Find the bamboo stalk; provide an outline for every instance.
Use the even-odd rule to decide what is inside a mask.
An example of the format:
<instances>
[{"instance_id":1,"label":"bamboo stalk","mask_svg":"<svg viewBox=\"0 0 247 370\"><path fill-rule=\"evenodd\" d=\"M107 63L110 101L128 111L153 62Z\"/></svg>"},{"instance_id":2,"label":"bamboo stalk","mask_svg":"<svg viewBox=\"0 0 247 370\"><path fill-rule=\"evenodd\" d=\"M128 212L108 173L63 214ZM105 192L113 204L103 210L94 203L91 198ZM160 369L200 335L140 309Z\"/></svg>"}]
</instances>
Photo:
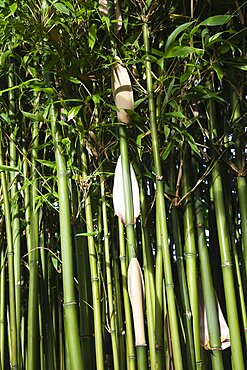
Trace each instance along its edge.
<instances>
[{"instance_id":1,"label":"bamboo stalk","mask_svg":"<svg viewBox=\"0 0 247 370\"><path fill-rule=\"evenodd\" d=\"M20 355L20 335L21 313L21 270L20 247L20 236L21 232L20 230L19 207L19 197L17 189L17 178L15 172L10 172L9 177L11 185L10 192L11 215L12 219L12 232L13 240L14 260L15 285L16 293L15 291L16 301L16 314L17 336L17 348L18 362L20 363L21 358ZM15 94L13 89L8 92L8 100L9 108L8 113L12 128L10 136L9 148L10 152L10 166L17 167L17 157L16 146L18 130L18 125L16 119ZM14 67L14 63L10 60L9 70L8 77L8 87L11 89L15 86Z\"/></svg>"},{"instance_id":2,"label":"bamboo stalk","mask_svg":"<svg viewBox=\"0 0 247 370\"><path fill-rule=\"evenodd\" d=\"M5 289L6 283L6 274L5 270L6 270L5 266L6 254L6 250L3 248L1 248L0 255L0 309L0 365L1 363L0 368L1 370L5 369L6 365L5 363L6 345L6 339L5 341L6 335L6 293ZM2 230L1 229L1 241L3 238ZM2 224L1 224L1 228L2 228ZM2 219L1 222L2 223Z\"/></svg>"},{"instance_id":3,"label":"bamboo stalk","mask_svg":"<svg viewBox=\"0 0 247 370\"><path fill-rule=\"evenodd\" d=\"M57 172L57 178L59 201L59 217L61 241L61 247L63 266L62 265L63 282L64 304L65 326L65 333L68 343L69 354L71 369L74 370L83 369L83 365L80 346L77 312L74 287L73 255L72 253L73 249L71 233L70 206L68 188L68 179L66 163L61 145L61 136L59 130L55 109L53 105L51 105L50 112L50 118L55 155Z\"/></svg>"},{"instance_id":4,"label":"bamboo stalk","mask_svg":"<svg viewBox=\"0 0 247 370\"><path fill-rule=\"evenodd\" d=\"M159 152L159 146L156 123L154 98L153 93L152 73L151 64L149 57L149 52L150 48L149 43L149 32L147 23L144 23L143 28L143 37L146 56L145 62L147 83L148 99L149 113L152 142L152 149L154 161L154 169L156 177L156 196L157 218L156 223L159 223L160 227L159 230L161 235L162 249L163 253L164 271L167 299L169 320L170 324L173 353L177 355L174 357L174 365L176 370L183 368L179 334L178 329L178 324L175 299L173 278L172 273L167 229L165 203L164 199L163 178L161 167L161 162Z\"/></svg>"},{"instance_id":5,"label":"bamboo stalk","mask_svg":"<svg viewBox=\"0 0 247 370\"><path fill-rule=\"evenodd\" d=\"M16 311L15 290L14 262L14 258L13 241L11 225L11 216L9 202L9 198L7 186L6 175L4 171L1 171L1 180L4 209L5 220L7 241L8 269L9 289L9 303L10 341L10 368L18 370L19 366L18 364L17 341ZM0 166L4 166L3 157L3 149L2 144L3 138L2 129L1 127L0 134Z\"/></svg>"},{"instance_id":6,"label":"bamboo stalk","mask_svg":"<svg viewBox=\"0 0 247 370\"><path fill-rule=\"evenodd\" d=\"M203 294L206 308L206 314L209 333L209 340L211 351L211 358L212 366L213 370L224 369L223 364L221 348L219 326L218 321L218 317L213 284L210 262L206 240L205 233L205 224L203 214L203 205L200 200L200 196L199 189L197 189L195 195L195 211L197 228L198 248L200 263L200 269L202 285Z\"/></svg>"},{"instance_id":7,"label":"bamboo stalk","mask_svg":"<svg viewBox=\"0 0 247 370\"><path fill-rule=\"evenodd\" d=\"M181 236L181 232L180 228L178 210L176 207L172 207L171 214L172 212L172 222L174 239L176 251L176 257L179 283L183 314L183 318L185 334L186 346L187 362L189 369L195 369L196 365L195 356L193 332L193 328L192 315L190 303L187 283L185 270ZM173 157L172 164L170 170L170 181L172 189L176 188L175 187L175 170L174 155Z\"/></svg>"},{"instance_id":8,"label":"bamboo stalk","mask_svg":"<svg viewBox=\"0 0 247 370\"><path fill-rule=\"evenodd\" d=\"M232 261L230 249L229 231L227 227L227 222L225 212L223 185L221 176L219 163L216 163L212 171L212 181L214 201L216 217L216 221L219 240L219 244L221 259L223 278L226 303L227 315L230 332L232 355L232 361L234 369L238 369L240 370L244 369L244 365L239 325L238 313L236 299L232 267ZM209 121L210 133L211 141L217 136L215 102L211 98L207 105L207 110Z\"/></svg>"},{"instance_id":9,"label":"bamboo stalk","mask_svg":"<svg viewBox=\"0 0 247 370\"><path fill-rule=\"evenodd\" d=\"M184 209L184 225L185 241L184 250L186 261L186 270L188 289L189 294L193 325L193 331L194 345L196 365L197 368L201 368L202 364L201 354L200 339L199 309L198 289L197 282L197 253L195 237L194 226L192 203L193 203L191 194L185 198ZM191 186L189 182L189 178L191 177L190 171L191 165L189 158L190 158L190 152L187 147L184 152L182 184L183 190L183 194L187 194L190 190Z\"/></svg>"},{"instance_id":10,"label":"bamboo stalk","mask_svg":"<svg viewBox=\"0 0 247 370\"><path fill-rule=\"evenodd\" d=\"M31 232L30 237L31 242L29 254L29 285L28 308L28 324L27 365L30 370L33 370L37 368L39 361L39 348L38 341L39 329L38 310L39 302L38 304L39 281L38 277L39 261L39 215L36 209L36 202L38 183L36 168L38 155L39 135L39 126L37 121L32 122L32 138L33 142L32 151L32 171L31 180L32 184L31 189L31 218L28 220L31 226L30 231Z\"/></svg>"},{"instance_id":11,"label":"bamboo stalk","mask_svg":"<svg viewBox=\"0 0 247 370\"><path fill-rule=\"evenodd\" d=\"M114 369L120 369L119 356L119 350L118 352L119 345L117 339L115 312L113 302L112 279L111 265L112 265L111 261L110 250L110 233L108 225L107 208L106 201L105 186L105 182L104 178L102 174L103 172L103 168L101 164L100 169L101 174L100 178L101 192L102 211L103 223L104 245L105 256L106 274L108 302L109 311L110 325L112 345L113 359Z\"/></svg>"},{"instance_id":12,"label":"bamboo stalk","mask_svg":"<svg viewBox=\"0 0 247 370\"><path fill-rule=\"evenodd\" d=\"M101 309L100 303L99 288L99 279L97 267L97 260L94 240L93 235L93 227L92 212L90 195L87 195L85 199L85 205L84 203L85 211L86 223L88 238L89 261L90 265L91 279L92 291L94 322L95 347L96 355L96 365L97 369L104 369L104 362L103 347L102 332ZM84 147L82 149L82 176L85 183L86 183L88 178L87 167L87 159Z\"/></svg>"},{"instance_id":13,"label":"bamboo stalk","mask_svg":"<svg viewBox=\"0 0 247 370\"><path fill-rule=\"evenodd\" d=\"M126 254L125 247L124 228L122 223L120 219L118 219L119 241L119 254L121 269L122 280L123 298L124 308L126 327L126 345L127 367L128 370L136 370L136 358L134 344L132 324L131 309L128 292L127 287L127 273Z\"/></svg>"}]
</instances>

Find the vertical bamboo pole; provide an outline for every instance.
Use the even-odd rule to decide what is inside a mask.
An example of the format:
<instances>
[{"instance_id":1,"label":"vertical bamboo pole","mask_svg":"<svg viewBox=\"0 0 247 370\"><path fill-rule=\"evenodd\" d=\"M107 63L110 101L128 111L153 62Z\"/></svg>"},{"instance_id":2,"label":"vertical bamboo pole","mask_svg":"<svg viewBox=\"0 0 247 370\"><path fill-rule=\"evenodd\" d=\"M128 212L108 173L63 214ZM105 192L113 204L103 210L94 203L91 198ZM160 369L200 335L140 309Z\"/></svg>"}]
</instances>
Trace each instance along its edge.
<instances>
[{"instance_id":1,"label":"vertical bamboo pole","mask_svg":"<svg viewBox=\"0 0 247 370\"><path fill-rule=\"evenodd\" d=\"M159 232L161 236L163 256L165 281L166 287L168 311L171 332L172 346L174 357L174 362L175 370L183 368L179 334L175 299L173 278L172 274L167 228L165 203L164 199L163 176L161 166L157 128L155 113L155 108L153 91L152 74L151 64L149 56L149 52L150 48L149 43L149 32L147 23L144 23L143 28L143 37L146 56L145 62L148 94L148 101L150 124L152 139L152 146L154 161L154 168L156 176L156 196L157 218L156 222L160 224Z\"/></svg>"},{"instance_id":2,"label":"vertical bamboo pole","mask_svg":"<svg viewBox=\"0 0 247 370\"><path fill-rule=\"evenodd\" d=\"M14 262L16 305L16 314L17 336L17 353L19 361L21 360L20 353L20 336L21 314L21 307L22 309L21 300L21 270L20 247L20 236L21 232L20 230L19 207L18 203L19 199L17 187L17 178L15 172L10 172L9 177L11 185L10 192L11 209L12 225L13 247L14 253ZM11 89L15 84L14 69L14 65L13 60L10 59L9 71L8 76L8 87L10 88L9 93L8 91L9 108L8 112L10 121L11 129L9 146L10 156L10 166L15 167L17 166L17 153L16 149L17 141L17 134L19 130L18 125L16 121L16 116L15 95L14 90Z\"/></svg>"},{"instance_id":3,"label":"vertical bamboo pole","mask_svg":"<svg viewBox=\"0 0 247 370\"><path fill-rule=\"evenodd\" d=\"M99 291L99 279L97 265L97 259L94 240L93 235L93 225L92 212L91 199L89 193L85 198L85 211L86 223L88 238L88 242L89 258L91 277L92 291L94 322L95 347L96 355L96 364L97 370L104 369L104 362L103 345L102 332L101 309ZM83 146L81 159L82 165L82 178L86 184L88 177L88 173L87 157L85 152L85 148Z\"/></svg>"},{"instance_id":4,"label":"vertical bamboo pole","mask_svg":"<svg viewBox=\"0 0 247 370\"><path fill-rule=\"evenodd\" d=\"M110 253L110 233L108 225L107 209L105 189L105 182L103 174L103 168L100 164L100 173L101 171L100 180L101 195L103 224L104 242L105 260L106 272L107 290L108 300L109 314L111 335L112 347L113 358L114 370L120 369L119 357L119 353L118 349L119 347L116 328L116 323L115 312L113 302L112 279L112 265Z\"/></svg>"},{"instance_id":5,"label":"vertical bamboo pole","mask_svg":"<svg viewBox=\"0 0 247 370\"><path fill-rule=\"evenodd\" d=\"M239 326L238 313L235 290L232 267L232 260L230 250L230 246L229 231L227 227L226 213L225 210L223 185L221 176L219 163L217 162L213 168L212 173L212 181L213 193L216 217L216 221L218 234L222 268L224 287L228 322L230 333L233 369L244 370L244 363L243 356ZM207 112L209 120L209 127L211 140L217 137L217 130L216 119L217 119L215 103L211 98L207 105ZM210 83L210 89L212 89L212 85Z\"/></svg>"},{"instance_id":6,"label":"vertical bamboo pole","mask_svg":"<svg viewBox=\"0 0 247 370\"><path fill-rule=\"evenodd\" d=\"M61 144L61 136L57 120L55 109L53 105L50 106L50 118L55 155L57 174L57 178L59 201L59 221L60 225L61 247L63 265L62 266L63 282L64 304L65 335L68 342L68 346L71 369L72 370L84 369L83 365L80 346L79 332L77 314L74 285L73 256L73 248L71 234L70 205L68 187L68 177L65 158L64 159L63 150Z\"/></svg>"},{"instance_id":7,"label":"vertical bamboo pole","mask_svg":"<svg viewBox=\"0 0 247 370\"><path fill-rule=\"evenodd\" d=\"M187 361L189 369L195 369L196 365L194 345L193 330L193 325L191 308L185 270L182 243L181 236L181 232L179 220L178 209L174 206L171 211L172 215L172 221L174 240L176 251L176 259L181 300L182 304L184 326L186 342L186 347ZM171 166L169 174L170 180L170 186L175 190L175 167L174 154L171 162Z\"/></svg>"},{"instance_id":8,"label":"vertical bamboo pole","mask_svg":"<svg viewBox=\"0 0 247 370\"><path fill-rule=\"evenodd\" d=\"M202 288L206 310L206 314L209 333L209 339L211 350L211 358L212 366L213 370L223 370L223 364L220 337L218 317L216 302L211 270L210 262L206 240L205 231L205 223L204 218L203 205L200 199L200 193L198 189L196 189L195 198L195 210L197 230L198 245L198 249L200 262L200 270L201 276Z\"/></svg>"},{"instance_id":9,"label":"vertical bamboo pole","mask_svg":"<svg viewBox=\"0 0 247 370\"><path fill-rule=\"evenodd\" d=\"M123 298L124 308L126 327L126 345L127 367L128 370L136 370L136 359L134 343L134 338L132 322L131 308L130 303L127 286L127 272L126 255L125 244L124 231L124 227L120 219L118 218L119 242L119 254L121 269L122 280Z\"/></svg>"},{"instance_id":10,"label":"vertical bamboo pole","mask_svg":"<svg viewBox=\"0 0 247 370\"><path fill-rule=\"evenodd\" d=\"M11 223L11 217L9 201L9 196L7 186L6 175L4 171L1 171L1 180L4 209L5 220L7 241L8 269L9 291L9 311L10 333L10 368L13 369L18 370L19 366L18 364L17 341L16 311L15 287L14 264L14 258L13 241ZM3 140L2 127L0 133L0 166L4 166L3 155L3 146L2 142Z\"/></svg>"},{"instance_id":11,"label":"vertical bamboo pole","mask_svg":"<svg viewBox=\"0 0 247 370\"><path fill-rule=\"evenodd\" d=\"M29 254L29 285L28 308L28 333L27 342L28 340L27 349L27 363L28 369L33 370L38 367L39 359L40 353L39 355L38 335L39 331L38 308L39 302L38 298L39 286L38 272L39 266L39 215L36 209L36 201L38 185L38 181L36 169L36 160L38 157L39 133L39 123L35 120L32 124L32 137L33 143L31 160L32 162L32 171L31 180L32 184L31 189L31 198L30 202L31 208L31 218L29 221L31 225L30 232L30 238L31 242Z\"/></svg>"},{"instance_id":12,"label":"vertical bamboo pole","mask_svg":"<svg viewBox=\"0 0 247 370\"><path fill-rule=\"evenodd\" d=\"M184 229L185 239L184 243L185 243L184 249L186 261L186 270L188 289L189 294L193 325L193 332L195 355L196 365L197 369L202 367L200 339L199 310L198 288L197 283L197 254L195 234L194 223L193 211L192 204L192 196L188 195L185 199L184 208ZM182 182L183 194L186 194L190 191L191 187L189 180L191 176L190 167L191 169L190 153L191 155L189 148L186 148L184 152L184 160Z\"/></svg>"}]
</instances>

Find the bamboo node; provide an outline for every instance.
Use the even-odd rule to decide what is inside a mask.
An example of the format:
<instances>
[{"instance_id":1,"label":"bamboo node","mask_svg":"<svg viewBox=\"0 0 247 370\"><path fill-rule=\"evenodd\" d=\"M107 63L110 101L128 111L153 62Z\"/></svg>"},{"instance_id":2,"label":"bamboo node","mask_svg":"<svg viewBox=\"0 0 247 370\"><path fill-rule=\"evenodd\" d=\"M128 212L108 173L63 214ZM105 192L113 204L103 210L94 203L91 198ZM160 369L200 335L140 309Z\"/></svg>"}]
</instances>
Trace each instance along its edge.
<instances>
[{"instance_id":1,"label":"bamboo node","mask_svg":"<svg viewBox=\"0 0 247 370\"><path fill-rule=\"evenodd\" d=\"M155 350L158 351L163 351L164 347L160 344L156 344L155 346Z\"/></svg>"},{"instance_id":2,"label":"bamboo node","mask_svg":"<svg viewBox=\"0 0 247 370\"><path fill-rule=\"evenodd\" d=\"M226 267L227 268L232 268L233 264L231 263L233 262L227 261L222 264L221 265L222 268Z\"/></svg>"},{"instance_id":3,"label":"bamboo node","mask_svg":"<svg viewBox=\"0 0 247 370\"><path fill-rule=\"evenodd\" d=\"M170 288L174 289L174 284L172 283L168 284L166 284L166 288Z\"/></svg>"},{"instance_id":4,"label":"bamboo node","mask_svg":"<svg viewBox=\"0 0 247 370\"><path fill-rule=\"evenodd\" d=\"M185 252L185 258L192 257L196 258L198 255L196 252Z\"/></svg>"},{"instance_id":5,"label":"bamboo node","mask_svg":"<svg viewBox=\"0 0 247 370\"><path fill-rule=\"evenodd\" d=\"M90 340L91 338L91 336L89 335L84 334L86 335L80 335L80 339L85 339Z\"/></svg>"},{"instance_id":6,"label":"bamboo node","mask_svg":"<svg viewBox=\"0 0 247 370\"><path fill-rule=\"evenodd\" d=\"M78 304L74 301L70 301L65 303L64 302L63 307L74 305L76 305Z\"/></svg>"},{"instance_id":7,"label":"bamboo node","mask_svg":"<svg viewBox=\"0 0 247 370\"><path fill-rule=\"evenodd\" d=\"M163 175L160 176L156 175L156 181L163 181Z\"/></svg>"},{"instance_id":8,"label":"bamboo node","mask_svg":"<svg viewBox=\"0 0 247 370\"><path fill-rule=\"evenodd\" d=\"M212 351L219 350L217 351L222 351L222 348L220 347L210 347L210 350Z\"/></svg>"},{"instance_id":9,"label":"bamboo node","mask_svg":"<svg viewBox=\"0 0 247 370\"><path fill-rule=\"evenodd\" d=\"M244 330L244 332L247 332L247 327L245 327Z\"/></svg>"},{"instance_id":10,"label":"bamboo node","mask_svg":"<svg viewBox=\"0 0 247 370\"><path fill-rule=\"evenodd\" d=\"M200 223L196 225L196 228L204 228L207 226L205 224L201 223Z\"/></svg>"},{"instance_id":11,"label":"bamboo node","mask_svg":"<svg viewBox=\"0 0 247 370\"><path fill-rule=\"evenodd\" d=\"M91 280L91 282L95 282L99 281L99 278L97 277L92 277Z\"/></svg>"},{"instance_id":12,"label":"bamboo node","mask_svg":"<svg viewBox=\"0 0 247 370\"><path fill-rule=\"evenodd\" d=\"M123 256L119 256L119 260L122 261L126 261L126 255L121 255Z\"/></svg>"}]
</instances>

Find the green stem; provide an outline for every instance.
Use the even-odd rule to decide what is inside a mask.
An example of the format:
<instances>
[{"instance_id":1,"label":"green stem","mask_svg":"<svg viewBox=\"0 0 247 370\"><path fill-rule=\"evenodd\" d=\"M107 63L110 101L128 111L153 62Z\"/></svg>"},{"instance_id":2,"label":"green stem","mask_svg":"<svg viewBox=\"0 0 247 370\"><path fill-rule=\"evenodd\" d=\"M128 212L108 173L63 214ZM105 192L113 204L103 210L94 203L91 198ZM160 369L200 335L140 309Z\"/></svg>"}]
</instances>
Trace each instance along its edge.
<instances>
[{"instance_id":1,"label":"green stem","mask_svg":"<svg viewBox=\"0 0 247 370\"><path fill-rule=\"evenodd\" d=\"M184 242L185 244L184 249L186 261L186 270L188 289L189 294L193 325L193 330L194 344L196 365L197 369L202 367L200 339L199 307L198 291L197 280L197 254L195 238L194 225L193 211L192 204L192 196L188 195L185 199L184 208ZM183 194L187 194L191 190L191 185L189 182L189 178L191 178L191 174L190 170L191 166L190 155L190 150L187 148L184 153L184 159L182 183L183 190Z\"/></svg>"},{"instance_id":2,"label":"green stem","mask_svg":"<svg viewBox=\"0 0 247 370\"><path fill-rule=\"evenodd\" d=\"M119 126L120 147L121 159L122 164L123 182L123 186L125 206L125 224L127 240L128 254L128 260L136 256L136 237L134 227L134 222L133 201L131 181L130 170L130 165L128 155L128 148L126 134L126 128L123 126Z\"/></svg>"},{"instance_id":3,"label":"green stem","mask_svg":"<svg viewBox=\"0 0 247 370\"><path fill-rule=\"evenodd\" d=\"M114 307L113 302L112 277L111 266L112 266L110 254L110 244L109 240L110 236L108 225L107 210L106 198L105 189L105 182L104 177L101 173L100 180L101 190L102 212L103 221L104 239L105 262L106 268L107 293L108 299L109 314L111 335L114 370L120 369L118 350L119 344L118 346L117 336ZM103 173L103 168L100 164L100 172Z\"/></svg>"},{"instance_id":4,"label":"green stem","mask_svg":"<svg viewBox=\"0 0 247 370\"><path fill-rule=\"evenodd\" d=\"M202 287L203 294L206 311L207 322L209 334L209 340L211 351L210 350L212 366L213 370L223 370L223 366L219 327L218 313L216 304L215 295L212 276L209 256L205 233L204 208L203 204L200 200L200 193L198 189L196 189L195 196L195 209L197 229L198 247L199 256Z\"/></svg>"},{"instance_id":5,"label":"green stem","mask_svg":"<svg viewBox=\"0 0 247 370\"><path fill-rule=\"evenodd\" d=\"M8 259L8 269L9 291L9 309L10 331L10 354L11 368L16 370L19 368L18 363L17 335L16 314L15 284L14 265L14 256L13 243L11 223L11 217L9 203L9 193L8 195L6 176L4 171L1 171L1 178L2 192L4 205L4 209L6 230L7 239ZM2 139L3 141L2 132L1 128L0 135L0 166L4 165L3 158Z\"/></svg>"},{"instance_id":6,"label":"green stem","mask_svg":"<svg viewBox=\"0 0 247 370\"><path fill-rule=\"evenodd\" d=\"M94 322L95 347L96 355L96 365L98 370L104 369L103 341L102 336L101 308L100 302L99 287L99 279L97 265L97 259L94 240L93 233L93 222L92 215L91 200L90 195L87 195L85 199L85 213L88 238L89 261L90 265L91 279L92 291ZM82 167L83 179L86 183L88 179L88 173L87 158L84 147L83 149L82 158Z\"/></svg>"},{"instance_id":7,"label":"green stem","mask_svg":"<svg viewBox=\"0 0 247 370\"><path fill-rule=\"evenodd\" d=\"M189 369L195 369L195 354L194 347L192 314L190 304L188 289L184 264L183 250L182 246L181 233L179 221L179 216L177 207L172 207L172 222L174 239L176 250L176 256L178 276L180 291L182 305L184 328L185 332L187 361ZM170 171L170 181L172 189L175 189L175 162L173 159Z\"/></svg>"},{"instance_id":8,"label":"green stem","mask_svg":"<svg viewBox=\"0 0 247 370\"><path fill-rule=\"evenodd\" d=\"M127 275L126 254L125 247L124 228L122 223L120 219L118 219L119 239L119 255L121 266L122 285L123 293L123 299L125 316L126 326L126 344L127 366L127 370L136 370L136 360L134 343L133 332L132 320L131 309L128 291L127 286Z\"/></svg>"},{"instance_id":9,"label":"green stem","mask_svg":"<svg viewBox=\"0 0 247 370\"><path fill-rule=\"evenodd\" d=\"M147 84L149 113L152 142L152 149L154 160L154 169L156 176L156 197L157 217L157 221L160 225L159 229L161 238L164 266L164 271L167 297L168 313L170 324L172 344L174 356L174 362L175 370L183 368L179 334L174 288L168 239L165 204L164 195L163 176L161 168L161 164L157 128L155 113L155 105L154 101L152 77L151 63L149 57L149 38L148 25L144 22L143 29L143 33L144 45L146 53L146 60L145 60Z\"/></svg>"},{"instance_id":10,"label":"green stem","mask_svg":"<svg viewBox=\"0 0 247 370\"><path fill-rule=\"evenodd\" d=\"M238 313L232 266L232 262L230 250L230 244L229 231L227 227L227 223L224 200L223 185L221 176L219 163L216 163L212 171L212 181L213 191L215 210L220 252L224 286L228 322L230 333L233 369L244 370L244 364L241 341L239 326ZM210 135L212 140L217 137L216 120L216 109L214 101L210 99L207 106L210 128Z\"/></svg>"},{"instance_id":11,"label":"green stem","mask_svg":"<svg viewBox=\"0 0 247 370\"><path fill-rule=\"evenodd\" d=\"M31 227L31 248L29 252L29 269L30 273L29 282L28 311L28 334L27 359L28 369L32 370L37 369L39 361L39 354L38 335L39 331L38 314L38 301L39 281L38 277L39 261L39 253L38 249L39 245L39 213L35 210L38 185L38 182L36 168L36 161L38 157L39 133L39 126L37 121L34 120L32 130L32 138L33 142L32 153L32 176L31 180L32 184L31 189L31 220L29 220Z\"/></svg>"},{"instance_id":12,"label":"green stem","mask_svg":"<svg viewBox=\"0 0 247 370\"><path fill-rule=\"evenodd\" d=\"M68 343L69 356L70 360L71 368L73 370L83 369L83 365L80 346L77 312L74 287L73 255L73 249L71 233L70 205L68 187L68 177L66 163L63 153L63 149L61 145L61 136L58 125L54 106L51 104L50 113L50 118L55 155L57 174L57 178L59 202L59 218L60 228L61 246L62 260L63 264L62 267L64 300L65 332Z\"/></svg>"}]
</instances>

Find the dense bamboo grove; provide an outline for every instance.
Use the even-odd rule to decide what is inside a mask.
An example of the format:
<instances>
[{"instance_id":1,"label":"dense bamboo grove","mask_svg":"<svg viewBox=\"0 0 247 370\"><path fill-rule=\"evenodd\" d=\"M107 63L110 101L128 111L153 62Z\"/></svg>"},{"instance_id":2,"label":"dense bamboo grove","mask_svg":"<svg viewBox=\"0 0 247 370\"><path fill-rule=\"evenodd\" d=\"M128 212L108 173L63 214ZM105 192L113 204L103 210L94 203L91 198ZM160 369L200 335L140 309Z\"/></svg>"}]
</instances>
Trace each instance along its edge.
<instances>
[{"instance_id":1,"label":"dense bamboo grove","mask_svg":"<svg viewBox=\"0 0 247 370\"><path fill-rule=\"evenodd\" d=\"M246 16L247 2L227 0L212 1L104 0L19 1L0 1L0 152L1 216L0 325L0 369L51 370L107 369L124 370L164 369L168 370L223 369L244 370L247 362L247 198L246 175Z\"/></svg>"}]
</instances>

